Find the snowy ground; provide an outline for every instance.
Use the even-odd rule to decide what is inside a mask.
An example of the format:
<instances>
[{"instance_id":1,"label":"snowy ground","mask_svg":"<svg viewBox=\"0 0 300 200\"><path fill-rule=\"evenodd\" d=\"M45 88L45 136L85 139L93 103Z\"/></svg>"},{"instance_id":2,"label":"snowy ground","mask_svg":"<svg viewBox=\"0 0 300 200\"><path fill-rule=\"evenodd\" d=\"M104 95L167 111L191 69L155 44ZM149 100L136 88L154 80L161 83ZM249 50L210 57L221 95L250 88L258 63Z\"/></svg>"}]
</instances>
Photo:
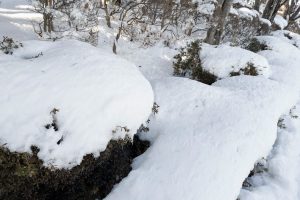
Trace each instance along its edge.
<instances>
[{"instance_id":1,"label":"snowy ground","mask_svg":"<svg viewBox=\"0 0 300 200\"><path fill-rule=\"evenodd\" d=\"M33 32L32 22L42 17L39 14L29 11L32 7L28 5L28 1L26 0L10 0L4 1L2 0L0 6L0 38L1 40L3 36L8 36L12 37L17 40L22 40L37 39L37 35Z\"/></svg>"},{"instance_id":2,"label":"snowy ground","mask_svg":"<svg viewBox=\"0 0 300 200\"><path fill-rule=\"evenodd\" d=\"M99 49L75 41L47 42L31 41L36 38L30 25L31 21L41 16L27 11L26 0L2 0L0 7L0 36L11 36L24 43L25 48L17 50L12 57L0 53L0 107L2 111L0 118L0 141L14 150L28 150L31 143L40 145L44 151L39 154L46 162L56 158L58 166L68 166L69 162L78 163L83 152L94 152L103 149L109 139L113 137L111 129L116 126L127 126L133 131L148 118L153 101L153 92L160 112L151 118L150 131L142 136L151 141L151 146L146 153L137 158L133 165L133 170L113 191L106 199L110 200L127 199L145 200L149 199L198 200L234 200L239 196L241 200L295 200L300 198L300 176L299 172L300 160L300 119L295 117L299 115L300 73L300 36L282 31L273 33L273 36L263 36L258 39L267 43L270 49L256 54L237 48L226 46L205 52L206 66L226 78L229 68L239 70L249 59L259 65L263 76L257 77L242 76L223 79L211 86L187 79L172 77L172 58L178 51L159 45L145 49L121 39L118 44L118 56L103 51L111 49L113 34L103 29L100 35ZM31 137L32 129L35 136L49 132L42 125L53 117L50 113L51 109L57 106L60 110L57 116L58 122L62 118L61 131L50 130L54 134L34 141ZM241 190L242 184L257 160L263 157L267 158L268 172L253 176L251 188ZM286 128L278 129L277 122L282 114ZM57 146L56 142L65 134L64 143ZM85 151L79 151L77 147L86 148L86 144L94 144ZM63 152L73 156L65 159ZM221 58L227 66L219 65ZM16 135L22 136L15 142ZM33 58L41 52L42 56ZM212 60L217 56L220 60Z\"/></svg>"},{"instance_id":3,"label":"snowy ground","mask_svg":"<svg viewBox=\"0 0 300 200\"><path fill-rule=\"evenodd\" d=\"M293 200L300 199L300 176L299 172L300 164L300 120L299 115L300 101L288 112L282 116L283 122L281 128L279 127L277 135L277 139L272 151L267 158L268 163L267 164L268 172L260 173L250 179L252 187L242 190L240 196L240 200L267 200L280 199ZM271 78L280 82L283 82L297 88L299 95L300 93L300 52L299 48L300 40L300 36L286 31L279 31L272 34L274 36L264 36L257 38L261 41L267 44L270 48L270 50L260 52L261 55L267 58L272 68L272 74ZM284 96L280 99L285 100Z\"/></svg>"},{"instance_id":4,"label":"snowy ground","mask_svg":"<svg viewBox=\"0 0 300 200\"><path fill-rule=\"evenodd\" d=\"M111 200L120 199L137 200L141 199L145 200L152 199L162 200L167 199L177 200L187 199L191 200L198 199L214 200L219 199L235 199L245 178L252 167L255 160L268 154L276 138L277 118L295 102L295 94L276 82L261 78L243 77L236 77L217 82L215 86L208 86L188 79L178 78L169 78L155 81L154 90L156 97L156 101L160 106L160 110L150 126L151 133L145 137L151 137L152 145L149 150L136 161L134 169L126 179L119 184L116 188L106 199ZM285 95L285 101L281 101L280 96Z\"/></svg>"}]
</instances>

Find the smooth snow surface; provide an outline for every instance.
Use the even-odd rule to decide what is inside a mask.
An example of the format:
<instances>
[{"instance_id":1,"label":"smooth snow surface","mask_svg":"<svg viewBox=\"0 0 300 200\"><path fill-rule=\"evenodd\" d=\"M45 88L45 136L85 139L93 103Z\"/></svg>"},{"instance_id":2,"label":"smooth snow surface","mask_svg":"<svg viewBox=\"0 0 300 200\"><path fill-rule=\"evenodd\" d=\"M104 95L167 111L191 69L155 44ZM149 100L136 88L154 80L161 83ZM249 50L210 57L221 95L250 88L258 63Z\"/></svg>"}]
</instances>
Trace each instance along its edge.
<instances>
[{"instance_id":1,"label":"smooth snow surface","mask_svg":"<svg viewBox=\"0 0 300 200\"><path fill-rule=\"evenodd\" d=\"M275 24L276 24L281 28L279 29L284 29L288 24L287 20L285 19L281 16L280 15L276 15L274 19Z\"/></svg>"},{"instance_id":2,"label":"smooth snow surface","mask_svg":"<svg viewBox=\"0 0 300 200\"><path fill-rule=\"evenodd\" d=\"M154 83L154 91L156 95L156 101L160 107L159 113L152 121L150 129L152 133L145 135L152 140L152 145L148 151L136 160L133 171L126 177L105 200L113 200L119 199L130 200L163 200L167 199L178 200L193 200L197 199L214 200L222 199L233 200L237 197L243 181L257 159L267 155L276 139L277 121L281 114L293 105L297 96L295 92L276 82L261 78L243 76L221 80L213 86L208 86L192 80L181 78L169 78L158 80ZM285 95L284 101L280 98Z\"/></svg>"},{"instance_id":3,"label":"smooth snow surface","mask_svg":"<svg viewBox=\"0 0 300 200\"><path fill-rule=\"evenodd\" d=\"M290 85L296 87L300 89L300 50L297 46L300 42L300 35L293 36L296 34L290 34L291 39L284 35L290 32L279 31L274 33L273 32L274 36L263 36L257 37L260 41L266 44L271 49L259 52L260 55L266 58L271 66L272 70L272 75L270 78Z\"/></svg>"},{"instance_id":4,"label":"smooth snow surface","mask_svg":"<svg viewBox=\"0 0 300 200\"><path fill-rule=\"evenodd\" d=\"M203 68L220 78L229 77L231 72L238 72L243 69L247 67L249 63L252 63L257 70L258 74L268 77L270 76L270 68L267 60L263 57L259 55L244 49L237 47L233 47L226 45L215 46L207 45L203 45L203 46L200 52L200 56L202 63Z\"/></svg>"},{"instance_id":5,"label":"smooth snow surface","mask_svg":"<svg viewBox=\"0 0 300 200\"><path fill-rule=\"evenodd\" d=\"M268 171L263 173L259 173L250 178L249 182L251 183L252 187L242 190L240 196L240 200L282 200L280 199L289 200L296 200L300 199L299 187L300 183L300 133L300 104L298 103L290 112L282 117L283 121L283 127L278 129L278 135L277 140L271 153L267 158L267 164Z\"/></svg>"},{"instance_id":6,"label":"smooth snow surface","mask_svg":"<svg viewBox=\"0 0 300 200\"><path fill-rule=\"evenodd\" d=\"M283 128L278 128L277 139L272 151L267 158L267 172L257 174L249 179L251 184L250 188L241 189L240 200L296 200L300 199L300 175L299 171L300 167L300 109L300 100L297 105L284 115L282 116L283 122L282 120ZM260 36L258 39L268 45L269 49L258 53L265 57L269 62L273 72L270 78L289 85L297 89L300 95L300 52L299 48L300 40L300 35L287 31L277 31L272 33L272 36ZM285 101L285 96L282 96L280 100Z\"/></svg>"},{"instance_id":7,"label":"smooth snow surface","mask_svg":"<svg viewBox=\"0 0 300 200\"><path fill-rule=\"evenodd\" d=\"M21 40L38 39L37 34L34 33L34 28L33 30L32 22L42 17L39 13L34 13L28 9L32 9L32 6L29 6L27 0L0 0L0 39L2 42L2 37L5 36L11 37L15 39L16 40Z\"/></svg>"},{"instance_id":8,"label":"smooth snow surface","mask_svg":"<svg viewBox=\"0 0 300 200\"><path fill-rule=\"evenodd\" d=\"M53 165L57 167L70 167L80 163L83 156L88 153L98 153L106 148L107 143L113 138L119 137L124 138L126 133L119 129L115 135L111 132L119 126L130 128L129 136L133 136L141 124L145 122L149 116L153 103L153 93L149 82L144 78L135 65L115 56L115 55L81 42L74 41L50 42L28 41L23 43L24 47L17 50L12 56L0 53L0 108L1 112L0 119L0 141L12 151L30 151L30 146L35 145L40 148L39 157L44 160L46 165ZM55 108L60 110L55 116L59 129L56 133L53 128L46 130L45 125L52 123L53 117L51 111ZM61 144L56 143L63 137ZM41 51L42 55L34 59Z\"/></svg>"}]
</instances>

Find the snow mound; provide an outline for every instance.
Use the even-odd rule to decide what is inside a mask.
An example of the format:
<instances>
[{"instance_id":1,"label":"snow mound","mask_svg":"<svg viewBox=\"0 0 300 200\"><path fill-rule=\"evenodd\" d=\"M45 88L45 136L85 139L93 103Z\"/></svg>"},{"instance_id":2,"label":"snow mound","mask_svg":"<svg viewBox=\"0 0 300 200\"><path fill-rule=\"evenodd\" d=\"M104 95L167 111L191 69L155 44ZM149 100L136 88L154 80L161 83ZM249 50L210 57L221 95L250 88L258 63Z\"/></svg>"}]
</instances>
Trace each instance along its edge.
<instances>
[{"instance_id":1,"label":"snow mound","mask_svg":"<svg viewBox=\"0 0 300 200\"><path fill-rule=\"evenodd\" d=\"M274 24L275 22L276 26L277 24L280 29L284 29L288 24L287 20L285 20L282 16L278 15L276 15L274 19Z\"/></svg>"},{"instance_id":2,"label":"snow mound","mask_svg":"<svg viewBox=\"0 0 300 200\"><path fill-rule=\"evenodd\" d=\"M99 152L105 149L108 142L113 138L124 138L127 133L131 138L141 124L146 121L150 114L153 103L153 94L151 86L139 71L136 66L105 51L77 41L47 42L29 41L23 43L25 47L19 49L11 56L0 54L0 94L0 108L1 112L0 119L0 142L13 151L29 151L32 144L40 148L39 157L48 165L67 168L79 164L85 154L93 153L97 156ZM130 129L125 131L125 127Z\"/></svg>"},{"instance_id":3,"label":"snow mound","mask_svg":"<svg viewBox=\"0 0 300 200\"><path fill-rule=\"evenodd\" d=\"M143 135L152 141L152 144L146 153L136 159L133 170L113 191L105 200L112 200L120 199L127 200L163 200L167 199L178 200L193 200L197 199L214 200L224 199L232 200L237 198L244 179L247 177L256 160L268 154L276 138L277 121L281 114L287 110L295 103L297 96L295 92L276 82L261 77L239 76L220 81L213 86L208 86L198 82L182 78L170 78L158 80L154 83L154 89L156 96L156 101L160 107L158 115L151 119L150 133Z\"/></svg>"},{"instance_id":4,"label":"snow mound","mask_svg":"<svg viewBox=\"0 0 300 200\"><path fill-rule=\"evenodd\" d=\"M251 63L255 67L258 74L266 77L270 77L270 68L267 60L263 57L259 55L244 49L237 47L233 47L226 45L215 46L207 45L203 45L200 54L201 59L203 68L220 78L224 78L230 76L230 72L238 72L244 69Z\"/></svg>"},{"instance_id":5,"label":"snow mound","mask_svg":"<svg viewBox=\"0 0 300 200\"><path fill-rule=\"evenodd\" d=\"M256 37L259 41L266 44L271 50L260 51L259 54L265 57L268 61L272 69L272 74L270 78L290 85L296 87L300 90L300 83L299 79L300 75L300 69L299 65L300 61L300 50L297 46L298 37L293 37L293 39L288 39L287 37L283 36L285 32L277 32L272 36L262 36ZM290 35L293 36L293 34Z\"/></svg>"},{"instance_id":6,"label":"snow mound","mask_svg":"<svg viewBox=\"0 0 300 200\"><path fill-rule=\"evenodd\" d=\"M289 31L287 30L281 30L273 32L272 31L271 35L281 39L283 41L287 43L289 43L298 48L300 48L300 35Z\"/></svg>"},{"instance_id":7,"label":"snow mound","mask_svg":"<svg viewBox=\"0 0 300 200\"><path fill-rule=\"evenodd\" d=\"M240 195L240 200L277 200L282 199L291 200L300 199L299 191L300 175L299 171L300 163L300 133L300 118L299 101L298 104L281 117L283 125L278 127L277 139L270 154L267 158L267 171L265 172L256 174L247 180L250 181L251 187L242 189ZM259 52L259 54L266 57L272 69L272 74L270 78L289 85L294 88L300 91L300 69L299 65L300 61L300 52L299 48L300 40L300 36L297 34L285 30L283 31L277 31L272 33L272 36L258 36L258 40L266 44L269 48L269 50ZM282 101L286 101L285 96L283 96Z\"/></svg>"},{"instance_id":8,"label":"snow mound","mask_svg":"<svg viewBox=\"0 0 300 200\"><path fill-rule=\"evenodd\" d=\"M267 158L268 164L267 166L268 168L267 172L261 173L256 174L250 178L251 184L254 186L248 189L250 190L244 189L241 190L240 199L243 200L280 200L278 199L293 200L300 199L299 187L300 175L299 171L300 165L300 133L299 135L300 127L300 108L299 102L295 108L290 111L289 114L282 116L283 122L285 128L278 129L278 136L275 144L273 149L271 153Z\"/></svg>"}]
</instances>

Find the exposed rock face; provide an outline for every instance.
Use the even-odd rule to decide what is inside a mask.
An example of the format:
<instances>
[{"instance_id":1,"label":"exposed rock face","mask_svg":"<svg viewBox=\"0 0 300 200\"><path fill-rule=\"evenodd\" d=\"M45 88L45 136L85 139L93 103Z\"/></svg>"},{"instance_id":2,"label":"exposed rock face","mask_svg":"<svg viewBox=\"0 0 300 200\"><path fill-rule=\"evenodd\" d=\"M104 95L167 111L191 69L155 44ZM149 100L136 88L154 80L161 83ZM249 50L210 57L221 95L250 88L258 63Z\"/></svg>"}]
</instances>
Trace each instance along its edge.
<instances>
[{"instance_id":1,"label":"exposed rock face","mask_svg":"<svg viewBox=\"0 0 300 200\"><path fill-rule=\"evenodd\" d=\"M110 141L105 151L101 152L99 157L95 158L92 154L86 155L83 159L80 165L76 166L69 170L63 169L51 169L44 167L42 161L37 157L38 147L32 147L32 154L24 153L10 152L6 147L0 147L0 199L12 200L19 199L47 199L51 200L58 199L102 199L110 192L115 184L120 182L122 178L126 177L131 170L131 164L133 159L144 152L149 146L149 142L140 140L138 136L135 136L133 141L129 138Z\"/></svg>"}]
</instances>

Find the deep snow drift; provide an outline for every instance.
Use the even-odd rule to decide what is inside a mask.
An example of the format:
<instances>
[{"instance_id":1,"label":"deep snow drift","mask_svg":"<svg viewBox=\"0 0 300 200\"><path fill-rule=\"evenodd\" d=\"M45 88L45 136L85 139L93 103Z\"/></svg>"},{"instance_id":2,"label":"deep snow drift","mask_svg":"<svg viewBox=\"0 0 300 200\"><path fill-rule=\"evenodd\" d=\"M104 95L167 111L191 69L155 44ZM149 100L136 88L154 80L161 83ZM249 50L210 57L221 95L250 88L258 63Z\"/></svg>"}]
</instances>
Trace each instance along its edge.
<instances>
[{"instance_id":1,"label":"deep snow drift","mask_svg":"<svg viewBox=\"0 0 300 200\"><path fill-rule=\"evenodd\" d=\"M83 156L88 153L93 153L97 155L106 148L107 143L113 138L124 138L127 133L131 138L136 132L140 125L146 121L150 114L153 103L153 94L151 86L134 65L109 53L82 42L72 41L50 42L27 41L23 43L24 47L17 50L12 56L1 53L0 78L0 108L1 112L0 119L0 142L11 150L16 151L30 151L30 146L35 145L40 148L39 157L44 160L46 165L53 165L57 167L70 167L80 163Z\"/></svg>"},{"instance_id":2,"label":"deep snow drift","mask_svg":"<svg viewBox=\"0 0 300 200\"><path fill-rule=\"evenodd\" d=\"M225 79L215 84L217 86L208 86L192 80L181 78L170 78L158 80L154 83L154 91L156 95L156 101L160 106L159 114L153 120L150 127L151 133L145 136L152 140L152 145L147 152L136 160L133 170L128 177L124 179L106 199L111 200L119 199L138 200L156 199L189 200L201 199L210 200L222 199L231 200L236 199L243 181L248 174L256 160L268 154L276 138L277 121L281 114L289 109L296 101L297 93L276 82L261 78L242 76L234 78ZM279 97L285 96L284 101Z\"/></svg>"}]
</instances>

